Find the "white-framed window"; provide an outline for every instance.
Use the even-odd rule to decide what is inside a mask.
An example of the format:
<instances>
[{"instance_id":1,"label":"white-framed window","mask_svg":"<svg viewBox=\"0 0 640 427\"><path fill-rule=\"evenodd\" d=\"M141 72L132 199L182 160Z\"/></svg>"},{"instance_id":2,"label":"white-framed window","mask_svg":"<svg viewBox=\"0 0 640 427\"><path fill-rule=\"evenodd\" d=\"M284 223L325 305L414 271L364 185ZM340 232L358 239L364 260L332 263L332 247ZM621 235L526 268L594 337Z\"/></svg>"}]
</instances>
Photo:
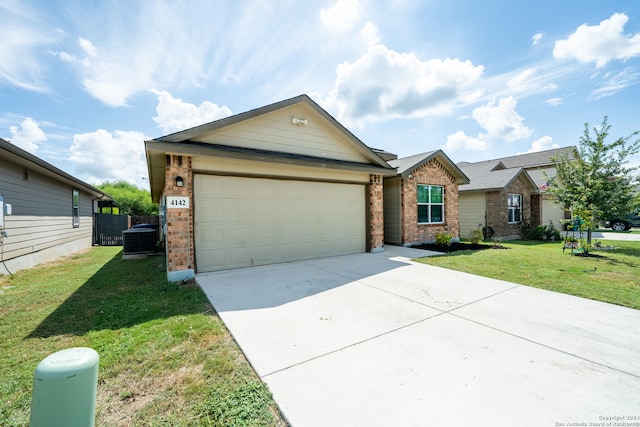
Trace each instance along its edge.
<instances>
[{"instance_id":1,"label":"white-framed window","mask_svg":"<svg viewBox=\"0 0 640 427\"><path fill-rule=\"evenodd\" d=\"M522 216L522 194L508 194L508 223L520 223Z\"/></svg>"},{"instance_id":2,"label":"white-framed window","mask_svg":"<svg viewBox=\"0 0 640 427\"><path fill-rule=\"evenodd\" d=\"M77 189L73 189L72 192L72 219L73 227L76 228L80 226L80 222L79 201L79 192Z\"/></svg>"},{"instance_id":3,"label":"white-framed window","mask_svg":"<svg viewBox=\"0 0 640 427\"><path fill-rule=\"evenodd\" d=\"M419 184L417 187L417 198L418 224L443 223L444 221L444 186L426 185Z\"/></svg>"}]
</instances>

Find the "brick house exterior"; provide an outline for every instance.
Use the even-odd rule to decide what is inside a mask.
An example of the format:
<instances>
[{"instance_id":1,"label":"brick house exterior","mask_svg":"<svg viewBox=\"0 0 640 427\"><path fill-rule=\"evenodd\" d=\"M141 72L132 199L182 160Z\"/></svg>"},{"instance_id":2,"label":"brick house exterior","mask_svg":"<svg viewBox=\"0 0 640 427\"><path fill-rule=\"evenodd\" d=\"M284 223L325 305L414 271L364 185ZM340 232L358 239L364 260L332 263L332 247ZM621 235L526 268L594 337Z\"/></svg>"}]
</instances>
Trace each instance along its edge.
<instances>
[{"instance_id":1,"label":"brick house exterior","mask_svg":"<svg viewBox=\"0 0 640 427\"><path fill-rule=\"evenodd\" d=\"M167 155L166 162L165 183L166 181L165 197L189 197L189 206L185 208L162 209L165 213L166 232L165 245L167 257L167 271L172 272L184 272L185 279L193 275L195 268L195 251L194 242L193 209L194 204L193 195L193 176L190 156ZM183 186L178 188L174 179L178 176L182 178ZM182 275L173 278L177 281L183 279Z\"/></svg>"},{"instance_id":2,"label":"brick house exterior","mask_svg":"<svg viewBox=\"0 0 640 427\"><path fill-rule=\"evenodd\" d=\"M458 185L470 182L463 172L440 150L400 159L389 160L390 165L398 167L398 176L385 179L385 241L392 244L409 245L434 241L437 233L444 233L459 238ZM418 219L418 185L442 186L444 194L443 208L443 220L432 223L420 223Z\"/></svg>"},{"instance_id":3,"label":"brick house exterior","mask_svg":"<svg viewBox=\"0 0 640 427\"><path fill-rule=\"evenodd\" d=\"M382 252L384 249L384 216L383 193L383 175L371 175L368 190L368 195L369 199L367 216L369 223L369 232L367 236L367 250L371 252Z\"/></svg>"},{"instance_id":4,"label":"brick house exterior","mask_svg":"<svg viewBox=\"0 0 640 427\"><path fill-rule=\"evenodd\" d=\"M503 189L499 191L490 191L486 193L487 207L486 213L487 221L487 225L493 228L494 232L493 238L508 238L520 236L519 226L522 224L514 222L509 223L508 218L508 194L520 194L522 197L522 221L533 223L532 214L532 197L538 198L539 197L536 193L536 189L531 187L530 183L525 179L523 175L520 175Z\"/></svg>"},{"instance_id":5,"label":"brick house exterior","mask_svg":"<svg viewBox=\"0 0 640 427\"><path fill-rule=\"evenodd\" d=\"M384 178L397 175L395 169L351 133L306 95L293 98L183 131L145 142L152 197L160 206L167 261L167 276L170 281L188 280L198 273L224 269L362 252L379 252L384 250ZM174 197L186 198L188 203L167 206ZM176 185L180 176L182 185Z\"/></svg>"},{"instance_id":6,"label":"brick house exterior","mask_svg":"<svg viewBox=\"0 0 640 427\"><path fill-rule=\"evenodd\" d=\"M484 228L487 236L494 239L512 239L520 236L520 226L523 221L534 225L540 225L540 197L538 188L532 178L524 168L507 168L498 160L473 163L462 162L457 164L470 179L471 183L460 186L459 195L460 233L466 237L475 229ZM519 217L509 221L509 194L520 195Z\"/></svg>"}]
</instances>

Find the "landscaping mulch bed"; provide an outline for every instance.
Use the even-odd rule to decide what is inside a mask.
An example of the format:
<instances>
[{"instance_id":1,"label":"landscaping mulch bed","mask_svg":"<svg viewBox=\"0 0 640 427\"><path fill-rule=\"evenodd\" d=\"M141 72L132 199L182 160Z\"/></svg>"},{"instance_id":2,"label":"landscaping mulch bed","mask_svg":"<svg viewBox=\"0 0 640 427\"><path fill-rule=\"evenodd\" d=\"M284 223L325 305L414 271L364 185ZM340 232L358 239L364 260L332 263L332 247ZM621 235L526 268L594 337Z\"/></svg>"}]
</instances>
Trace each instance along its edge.
<instances>
[{"instance_id":1,"label":"landscaping mulch bed","mask_svg":"<svg viewBox=\"0 0 640 427\"><path fill-rule=\"evenodd\" d=\"M498 249L510 249L498 244L484 244L464 243L460 242L458 243L452 243L449 245L423 244L412 246L412 248L429 250L433 251L449 253L458 251L467 250L475 250Z\"/></svg>"}]
</instances>

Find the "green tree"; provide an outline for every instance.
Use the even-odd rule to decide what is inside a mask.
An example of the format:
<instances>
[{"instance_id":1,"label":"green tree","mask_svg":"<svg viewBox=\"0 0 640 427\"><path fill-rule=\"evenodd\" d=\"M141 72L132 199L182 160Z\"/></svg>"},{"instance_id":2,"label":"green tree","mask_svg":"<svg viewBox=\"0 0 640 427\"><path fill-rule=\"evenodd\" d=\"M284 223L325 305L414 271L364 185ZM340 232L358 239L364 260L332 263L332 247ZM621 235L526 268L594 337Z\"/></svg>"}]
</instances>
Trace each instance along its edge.
<instances>
[{"instance_id":1,"label":"green tree","mask_svg":"<svg viewBox=\"0 0 640 427\"><path fill-rule=\"evenodd\" d=\"M556 197L559 203L572 209L574 216L580 216L588 230L589 244L591 241L591 229L604 220L625 215L640 207L640 200L638 196L638 185L640 181L638 174L640 167L628 167L628 158L640 152L639 130L626 137L622 137L610 143L605 141L609 135L610 127L606 115L600 127L593 127L593 136L586 122L584 133L580 139L579 154L577 158L566 153L553 159L557 173L556 177L550 180L550 186L547 191Z\"/></svg>"},{"instance_id":2,"label":"green tree","mask_svg":"<svg viewBox=\"0 0 640 427\"><path fill-rule=\"evenodd\" d=\"M151 196L149 191L140 188L123 180L119 181L107 182L96 186L97 188L113 197L114 201L120 206L120 214L129 215L158 215L158 205L152 202Z\"/></svg>"}]
</instances>

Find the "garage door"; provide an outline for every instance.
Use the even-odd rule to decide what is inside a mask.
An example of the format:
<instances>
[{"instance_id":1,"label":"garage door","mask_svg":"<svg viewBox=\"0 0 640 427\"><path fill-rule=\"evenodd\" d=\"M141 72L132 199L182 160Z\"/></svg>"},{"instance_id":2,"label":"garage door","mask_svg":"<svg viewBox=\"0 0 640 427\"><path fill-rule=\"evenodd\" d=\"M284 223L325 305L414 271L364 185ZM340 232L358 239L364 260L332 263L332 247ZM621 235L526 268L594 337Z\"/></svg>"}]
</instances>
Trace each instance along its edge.
<instances>
[{"instance_id":1,"label":"garage door","mask_svg":"<svg viewBox=\"0 0 640 427\"><path fill-rule=\"evenodd\" d=\"M365 226L365 189L363 185L204 175L194 175L194 211L196 258L198 272L212 271L233 268L364 252L366 235Z\"/></svg>"}]
</instances>

